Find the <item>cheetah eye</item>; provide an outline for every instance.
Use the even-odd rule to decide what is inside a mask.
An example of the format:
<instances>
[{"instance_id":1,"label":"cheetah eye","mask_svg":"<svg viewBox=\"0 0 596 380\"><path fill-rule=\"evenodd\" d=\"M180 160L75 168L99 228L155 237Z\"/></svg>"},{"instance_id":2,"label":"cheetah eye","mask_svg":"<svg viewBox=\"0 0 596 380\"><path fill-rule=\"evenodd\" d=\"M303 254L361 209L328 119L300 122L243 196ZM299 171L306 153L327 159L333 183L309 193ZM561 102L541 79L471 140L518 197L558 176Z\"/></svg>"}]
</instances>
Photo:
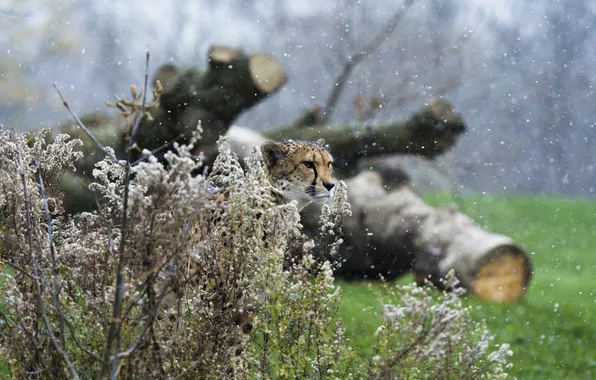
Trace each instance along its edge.
<instances>
[{"instance_id":1,"label":"cheetah eye","mask_svg":"<svg viewBox=\"0 0 596 380\"><path fill-rule=\"evenodd\" d=\"M302 161L302 164L306 167L311 170L314 170L315 168L314 162L312 161Z\"/></svg>"}]
</instances>

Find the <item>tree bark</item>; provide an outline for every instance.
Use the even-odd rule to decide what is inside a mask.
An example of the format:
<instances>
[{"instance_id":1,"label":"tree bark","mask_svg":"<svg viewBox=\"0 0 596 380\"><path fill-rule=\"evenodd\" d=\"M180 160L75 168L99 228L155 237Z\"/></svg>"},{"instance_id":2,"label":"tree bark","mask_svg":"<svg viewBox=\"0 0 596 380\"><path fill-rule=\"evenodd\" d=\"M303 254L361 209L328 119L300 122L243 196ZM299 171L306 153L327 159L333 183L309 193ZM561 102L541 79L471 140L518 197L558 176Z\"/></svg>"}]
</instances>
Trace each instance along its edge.
<instances>
[{"instance_id":1,"label":"tree bark","mask_svg":"<svg viewBox=\"0 0 596 380\"><path fill-rule=\"evenodd\" d=\"M163 159L163 154L172 148L169 144L175 141L182 143L186 142L200 121L203 131L199 146L195 148L197 152L202 151L213 161L217 153L216 142L220 135L225 134L231 123L244 111L280 89L286 83L286 76L279 62L271 56L263 53L248 55L241 50L224 46L213 46L210 50L207 70L203 71L193 68L183 70L171 64L163 65L155 74L153 82L160 81L163 89L159 107L151 111L151 118L145 119L139 128L136 137L139 152L135 151L133 160L140 158L140 148L155 151L155 156L159 159ZM92 180L92 173L95 163L104 158L105 154L75 125L71 122L59 128L74 137L82 139L84 158L76 163L77 173L66 173L63 188L65 192L65 208L68 213L88 210L96 208L94 195L86 188ZM127 132L122 121L115 121L111 117L98 114L93 114L82 117L83 121L103 145L115 148L115 155L120 158L126 156Z\"/></svg>"},{"instance_id":2,"label":"tree bark","mask_svg":"<svg viewBox=\"0 0 596 380\"><path fill-rule=\"evenodd\" d=\"M454 112L450 103L441 99L435 99L411 116L408 120L376 125L354 124L340 127L316 126L307 127L301 126L293 126L262 132L266 137L278 140L288 139L305 140L313 140L323 139L331 148L332 153L336 161L335 167L343 176L354 175L357 171L357 162L359 158L399 153L410 154L417 154L427 158L433 158L452 148L461 134L465 132L466 127L462 117Z\"/></svg>"},{"instance_id":3,"label":"tree bark","mask_svg":"<svg viewBox=\"0 0 596 380\"><path fill-rule=\"evenodd\" d=\"M152 150L164 144L183 137L180 141L185 141L200 121L203 131L200 149L214 154L213 148L219 136L225 134L232 121L244 111L280 89L286 83L286 76L282 67L276 59L265 53L249 55L238 49L225 46L212 46L209 52L209 69L203 72L193 68L182 72L171 65L167 65L159 69L155 79L163 80L164 92L160 99L160 108L152 115L154 119L143 123L137 134L137 143L141 148Z\"/></svg>"},{"instance_id":4,"label":"tree bark","mask_svg":"<svg viewBox=\"0 0 596 380\"><path fill-rule=\"evenodd\" d=\"M381 276L387 279L392 279L411 271L415 272L417 282L421 284L427 280L436 285L441 285L441 280L452 269L468 293L486 300L501 302L515 301L523 296L528 286L532 271L530 259L526 252L506 236L485 231L471 221L467 216L453 208L434 208L428 205L406 185L388 193L384 187L381 178L377 173L368 171L346 181L348 186L348 200L352 207L352 215L344 220L344 244L340 254L344 263L337 274L346 278L377 278ZM316 210L309 208L304 215L303 222L307 228L316 225L316 217L309 217L310 213L316 215Z\"/></svg>"}]
</instances>

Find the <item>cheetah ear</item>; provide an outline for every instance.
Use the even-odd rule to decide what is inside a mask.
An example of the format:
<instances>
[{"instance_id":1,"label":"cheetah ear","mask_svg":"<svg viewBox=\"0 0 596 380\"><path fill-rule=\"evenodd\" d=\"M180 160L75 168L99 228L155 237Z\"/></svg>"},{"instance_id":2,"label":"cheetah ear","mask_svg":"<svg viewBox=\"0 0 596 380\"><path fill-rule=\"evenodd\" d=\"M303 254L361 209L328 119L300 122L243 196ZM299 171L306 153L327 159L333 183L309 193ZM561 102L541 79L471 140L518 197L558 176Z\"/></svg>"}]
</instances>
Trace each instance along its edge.
<instances>
[{"instance_id":1,"label":"cheetah ear","mask_svg":"<svg viewBox=\"0 0 596 380\"><path fill-rule=\"evenodd\" d=\"M268 168L272 168L275 164L286 157L287 151L285 147L281 144L274 141L265 141L261 146L261 152L264 159L265 163Z\"/></svg>"}]
</instances>

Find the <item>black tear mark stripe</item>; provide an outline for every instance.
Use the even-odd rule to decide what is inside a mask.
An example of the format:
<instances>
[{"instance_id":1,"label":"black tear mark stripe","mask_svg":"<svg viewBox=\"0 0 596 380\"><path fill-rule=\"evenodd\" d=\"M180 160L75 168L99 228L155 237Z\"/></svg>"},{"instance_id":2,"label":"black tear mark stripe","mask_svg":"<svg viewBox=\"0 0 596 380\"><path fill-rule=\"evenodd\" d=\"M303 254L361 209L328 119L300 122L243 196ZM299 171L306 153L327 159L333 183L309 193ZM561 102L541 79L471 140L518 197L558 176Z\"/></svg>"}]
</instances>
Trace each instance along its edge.
<instances>
[{"instance_id":1,"label":"black tear mark stripe","mask_svg":"<svg viewBox=\"0 0 596 380\"><path fill-rule=\"evenodd\" d=\"M318 175L316 167L314 154L313 153L312 162L313 160L313 165L314 179L312 185L314 187L316 186L316 182L318 177Z\"/></svg>"}]
</instances>

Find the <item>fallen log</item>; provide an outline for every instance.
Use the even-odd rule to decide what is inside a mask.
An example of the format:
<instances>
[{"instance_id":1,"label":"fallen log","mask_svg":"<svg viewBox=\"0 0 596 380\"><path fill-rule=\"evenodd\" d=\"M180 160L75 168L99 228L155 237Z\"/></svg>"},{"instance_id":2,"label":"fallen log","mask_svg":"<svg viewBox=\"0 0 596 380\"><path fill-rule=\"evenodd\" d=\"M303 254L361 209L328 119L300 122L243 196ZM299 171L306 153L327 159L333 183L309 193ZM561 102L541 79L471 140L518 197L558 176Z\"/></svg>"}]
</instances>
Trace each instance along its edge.
<instances>
[{"instance_id":1,"label":"fallen log","mask_svg":"<svg viewBox=\"0 0 596 380\"><path fill-rule=\"evenodd\" d=\"M337 274L345 279L364 278L378 278L393 279L409 272L415 272L417 282L422 284L427 280L438 286L442 286L441 279L452 269L469 293L482 299L500 302L514 301L523 297L529 283L532 270L530 259L525 251L506 236L485 231L475 224L464 214L453 208L434 208L425 204L421 198L405 184L388 193L379 172L366 171L346 181L348 188L348 201L352 207L352 215L344 219L344 241L340 253L343 262ZM260 145L266 138L262 135L243 127L232 127L228 132L228 141L236 154L241 158L248 156L254 146ZM306 231L317 231L319 208L311 205L301 214Z\"/></svg>"},{"instance_id":2,"label":"fallen log","mask_svg":"<svg viewBox=\"0 0 596 380\"><path fill-rule=\"evenodd\" d=\"M359 158L400 153L405 154L415 154L428 158L433 158L452 148L456 143L459 136L466 131L466 127L462 117L454 112L452 105L443 99L434 99L406 120L374 125L359 123L339 127L294 125L278 129L262 132L266 137L276 140L290 139L305 140L315 140L322 139L330 146L336 162L335 167L345 176L357 174L357 163Z\"/></svg>"},{"instance_id":3,"label":"fallen log","mask_svg":"<svg viewBox=\"0 0 596 380\"><path fill-rule=\"evenodd\" d=\"M500 302L516 301L523 296L531 279L532 267L529 257L525 251L506 236L485 231L475 224L464 214L453 208L434 208L425 204L422 199L406 185L388 193L384 188L380 174L368 171L346 181L348 186L348 200L352 207L352 215L344 220L345 245L340 255L344 261L338 274L346 278L365 277L392 279L404 273L414 271L418 282L422 284L427 280L441 286L440 280L452 269L468 293L483 299ZM310 225L315 221L305 218L304 225Z\"/></svg>"},{"instance_id":4,"label":"fallen log","mask_svg":"<svg viewBox=\"0 0 596 380\"><path fill-rule=\"evenodd\" d=\"M224 46L213 46L209 52L208 67L204 72L194 68L183 70L171 64L165 65L158 69L153 79L154 85L158 79L163 88L159 107L151 111L151 118L145 118L136 135L136 142L140 149L134 151L133 161L139 158L141 149L156 151L155 156L161 159L164 153L172 149L171 144L175 141L182 143L187 142L200 120L203 131L201 145L196 147L196 152L203 151L212 161L216 155L216 142L220 135L225 134L231 123L244 111L279 90L286 83L286 76L280 63L272 56L262 53L249 55L238 49ZM95 163L104 158L105 154L72 122L60 126L60 131L82 140L84 157L80 162L76 163L77 173L66 172L63 185L66 212L86 211L95 208L95 197L86 187L92 180L92 173ZM124 158L128 142L127 131L123 121L99 114L92 114L81 117L83 121L102 144L114 148L116 157Z\"/></svg>"},{"instance_id":5,"label":"fallen log","mask_svg":"<svg viewBox=\"0 0 596 380\"><path fill-rule=\"evenodd\" d=\"M209 52L208 69L203 71L193 68L183 71L169 64L162 67L157 71L154 80L159 80L165 88L160 99L160 107L153 114L153 119L146 122L138 129L137 142L141 148L152 150L176 139L183 142L189 137L200 120L203 131L201 145L196 151L203 150L207 155L215 153L215 144L220 135L225 134L231 123L243 112L277 91L286 83L286 75L280 63L271 55L263 53L248 55L241 50L225 46L212 46Z\"/></svg>"}]
</instances>

